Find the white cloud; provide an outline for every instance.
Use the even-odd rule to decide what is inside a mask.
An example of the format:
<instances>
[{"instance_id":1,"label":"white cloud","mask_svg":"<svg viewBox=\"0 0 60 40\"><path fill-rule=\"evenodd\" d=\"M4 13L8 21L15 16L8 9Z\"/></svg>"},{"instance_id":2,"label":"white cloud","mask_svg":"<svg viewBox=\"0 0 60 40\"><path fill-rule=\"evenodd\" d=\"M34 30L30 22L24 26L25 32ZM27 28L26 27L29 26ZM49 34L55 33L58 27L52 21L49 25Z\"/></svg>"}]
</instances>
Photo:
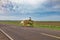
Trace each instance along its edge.
<instances>
[{"instance_id":1,"label":"white cloud","mask_svg":"<svg viewBox=\"0 0 60 40\"><path fill-rule=\"evenodd\" d=\"M4 0L2 0L2 3L0 2L2 4L4 5L7 4L7 1L9 3L9 1L13 2L13 4L14 4L14 1L17 5L13 5L15 7L11 8L11 10L9 10L9 8L8 9L6 9L5 8L1 11L1 9L0 10L1 13L3 13L5 11L5 12L8 12L9 11L9 12L19 12L19 13L24 13L25 14L25 13L34 13L35 10L37 10L41 12L42 11L43 12L43 11L60 11L60 10L58 10L60 8L60 5L56 4L56 2L58 2L59 0L9 0L9 1L7 0L4 1ZM47 3L49 1L51 3L51 1L52 1L52 3L57 5L53 5L52 7L49 8L49 7L46 7L44 5L42 5L42 3L47 3L46 5L48 4L49 5L49 3ZM19 5L20 7L16 8L17 5ZM21 3L24 3L24 5L22 4L22 5L20 5ZM43 9L43 10L38 10L38 7L39 9ZM20 4L18 4L19 2ZM14 10L14 11L11 11ZM28 5L28 4L30 4ZM37 5L36 5L37 4ZM41 4L41 5L40 4ZM52 5L52 4L51 4ZM35 5L35 6L34 5ZM1 8L1 7L0 7Z\"/></svg>"},{"instance_id":2,"label":"white cloud","mask_svg":"<svg viewBox=\"0 0 60 40\"><path fill-rule=\"evenodd\" d=\"M7 4L8 0L0 0L0 5L2 5Z\"/></svg>"},{"instance_id":3,"label":"white cloud","mask_svg":"<svg viewBox=\"0 0 60 40\"><path fill-rule=\"evenodd\" d=\"M23 1L25 0L10 0L8 1L14 2L19 4L23 4Z\"/></svg>"},{"instance_id":4,"label":"white cloud","mask_svg":"<svg viewBox=\"0 0 60 40\"><path fill-rule=\"evenodd\" d=\"M3 15L8 14L8 12L5 8L1 7L0 8L0 14L5 14Z\"/></svg>"},{"instance_id":5,"label":"white cloud","mask_svg":"<svg viewBox=\"0 0 60 40\"><path fill-rule=\"evenodd\" d=\"M26 14L26 13L36 13L36 12L39 13L39 12L42 12L43 13L43 12L52 12L52 11L60 12L60 9L59 8L60 8L60 4L58 3L60 0L26 0L26 1L24 0L24 5L23 4L21 5L21 3L23 3L23 0L2 0L0 1L0 14L2 14L2 15L7 15L9 12L10 14L17 13L12 16L2 16L0 15L0 20L19 20L19 19L23 19L23 18L14 16L17 14L17 15L20 15L18 13L20 13L20 14L23 13L23 14ZM57 18L60 18L60 16L57 15L49 16L48 17L42 17L41 20L58 20ZM6 4L9 4L10 1L12 2L10 5L10 6L8 6L8 8L2 7L2 5L6 5ZM46 3L46 5L42 5ZM11 8L11 4L13 7ZM52 1L53 5L51 4ZM15 2L16 4L14 4ZM52 6L50 7L50 6ZM46 6L46 7L45 6ZM59 20L60 20L60 19Z\"/></svg>"},{"instance_id":6,"label":"white cloud","mask_svg":"<svg viewBox=\"0 0 60 40\"><path fill-rule=\"evenodd\" d=\"M9 1L14 2L18 4L26 4L26 3L31 5L35 5L39 3L42 3L47 0L11 0Z\"/></svg>"},{"instance_id":7,"label":"white cloud","mask_svg":"<svg viewBox=\"0 0 60 40\"><path fill-rule=\"evenodd\" d=\"M2 5L6 5L8 1L9 0L0 0L0 14L4 14L4 16L6 12L7 14L7 9L2 7Z\"/></svg>"},{"instance_id":8,"label":"white cloud","mask_svg":"<svg viewBox=\"0 0 60 40\"><path fill-rule=\"evenodd\" d=\"M14 16L0 16L0 20L19 20L21 18Z\"/></svg>"}]
</instances>

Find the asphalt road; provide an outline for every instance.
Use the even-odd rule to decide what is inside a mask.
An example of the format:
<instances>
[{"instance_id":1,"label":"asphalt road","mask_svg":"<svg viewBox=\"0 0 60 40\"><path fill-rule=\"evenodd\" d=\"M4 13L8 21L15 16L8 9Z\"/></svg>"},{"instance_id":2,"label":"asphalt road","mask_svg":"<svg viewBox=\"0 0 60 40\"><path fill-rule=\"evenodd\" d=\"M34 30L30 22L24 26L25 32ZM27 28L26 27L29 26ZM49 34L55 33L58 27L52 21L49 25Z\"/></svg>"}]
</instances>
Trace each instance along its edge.
<instances>
[{"instance_id":1,"label":"asphalt road","mask_svg":"<svg viewBox=\"0 0 60 40\"><path fill-rule=\"evenodd\" d=\"M0 31L0 40L11 40L9 38Z\"/></svg>"},{"instance_id":2,"label":"asphalt road","mask_svg":"<svg viewBox=\"0 0 60 40\"><path fill-rule=\"evenodd\" d=\"M17 40L60 40L60 31L58 30L59 31L55 30L52 30L39 28L34 28L26 27L22 27L10 25L0 24L0 28L12 38L12 39Z\"/></svg>"}]
</instances>

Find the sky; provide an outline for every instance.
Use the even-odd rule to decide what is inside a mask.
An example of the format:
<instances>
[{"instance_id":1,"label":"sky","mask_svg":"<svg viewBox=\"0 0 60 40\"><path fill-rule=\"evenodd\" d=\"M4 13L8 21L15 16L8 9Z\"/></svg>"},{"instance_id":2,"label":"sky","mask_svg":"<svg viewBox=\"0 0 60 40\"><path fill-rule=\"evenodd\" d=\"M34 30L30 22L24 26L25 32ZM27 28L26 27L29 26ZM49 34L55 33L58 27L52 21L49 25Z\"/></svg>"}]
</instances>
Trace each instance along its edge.
<instances>
[{"instance_id":1,"label":"sky","mask_svg":"<svg viewBox=\"0 0 60 40\"><path fill-rule=\"evenodd\" d=\"M30 16L32 19L32 20L39 21L60 21L60 0L0 0L0 20L22 20L29 19Z\"/></svg>"}]
</instances>

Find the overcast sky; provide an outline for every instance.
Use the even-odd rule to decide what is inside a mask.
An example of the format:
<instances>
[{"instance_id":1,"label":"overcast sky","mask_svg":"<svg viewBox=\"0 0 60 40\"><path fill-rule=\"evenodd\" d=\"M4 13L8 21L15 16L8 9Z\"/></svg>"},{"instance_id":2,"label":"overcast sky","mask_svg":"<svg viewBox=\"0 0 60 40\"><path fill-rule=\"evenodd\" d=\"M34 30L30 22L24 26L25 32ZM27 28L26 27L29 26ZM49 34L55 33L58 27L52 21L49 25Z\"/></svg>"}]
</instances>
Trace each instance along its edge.
<instances>
[{"instance_id":1,"label":"overcast sky","mask_svg":"<svg viewBox=\"0 0 60 40\"><path fill-rule=\"evenodd\" d=\"M0 0L0 20L18 20L29 19L27 18L32 17L33 20L46 21L60 21L60 0Z\"/></svg>"}]
</instances>

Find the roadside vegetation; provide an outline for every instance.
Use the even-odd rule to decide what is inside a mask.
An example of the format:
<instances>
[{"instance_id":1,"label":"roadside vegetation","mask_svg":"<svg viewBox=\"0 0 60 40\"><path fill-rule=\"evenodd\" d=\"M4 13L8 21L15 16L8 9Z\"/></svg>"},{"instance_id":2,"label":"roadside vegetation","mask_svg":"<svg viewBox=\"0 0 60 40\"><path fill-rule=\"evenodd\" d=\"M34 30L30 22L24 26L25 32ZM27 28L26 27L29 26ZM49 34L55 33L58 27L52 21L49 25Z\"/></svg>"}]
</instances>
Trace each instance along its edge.
<instances>
[{"instance_id":1,"label":"roadside vegetation","mask_svg":"<svg viewBox=\"0 0 60 40\"><path fill-rule=\"evenodd\" d=\"M60 21L35 21L34 23L34 27L37 28L46 28L54 30L60 30Z\"/></svg>"},{"instance_id":2,"label":"roadside vegetation","mask_svg":"<svg viewBox=\"0 0 60 40\"><path fill-rule=\"evenodd\" d=\"M60 30L60 21L34 21L33 26L35 28L46 28L54 30ZM20 23L20 21L0 21L0 24L7 24L11 25L22 26Z\"/></svg>"}]
</instances>

